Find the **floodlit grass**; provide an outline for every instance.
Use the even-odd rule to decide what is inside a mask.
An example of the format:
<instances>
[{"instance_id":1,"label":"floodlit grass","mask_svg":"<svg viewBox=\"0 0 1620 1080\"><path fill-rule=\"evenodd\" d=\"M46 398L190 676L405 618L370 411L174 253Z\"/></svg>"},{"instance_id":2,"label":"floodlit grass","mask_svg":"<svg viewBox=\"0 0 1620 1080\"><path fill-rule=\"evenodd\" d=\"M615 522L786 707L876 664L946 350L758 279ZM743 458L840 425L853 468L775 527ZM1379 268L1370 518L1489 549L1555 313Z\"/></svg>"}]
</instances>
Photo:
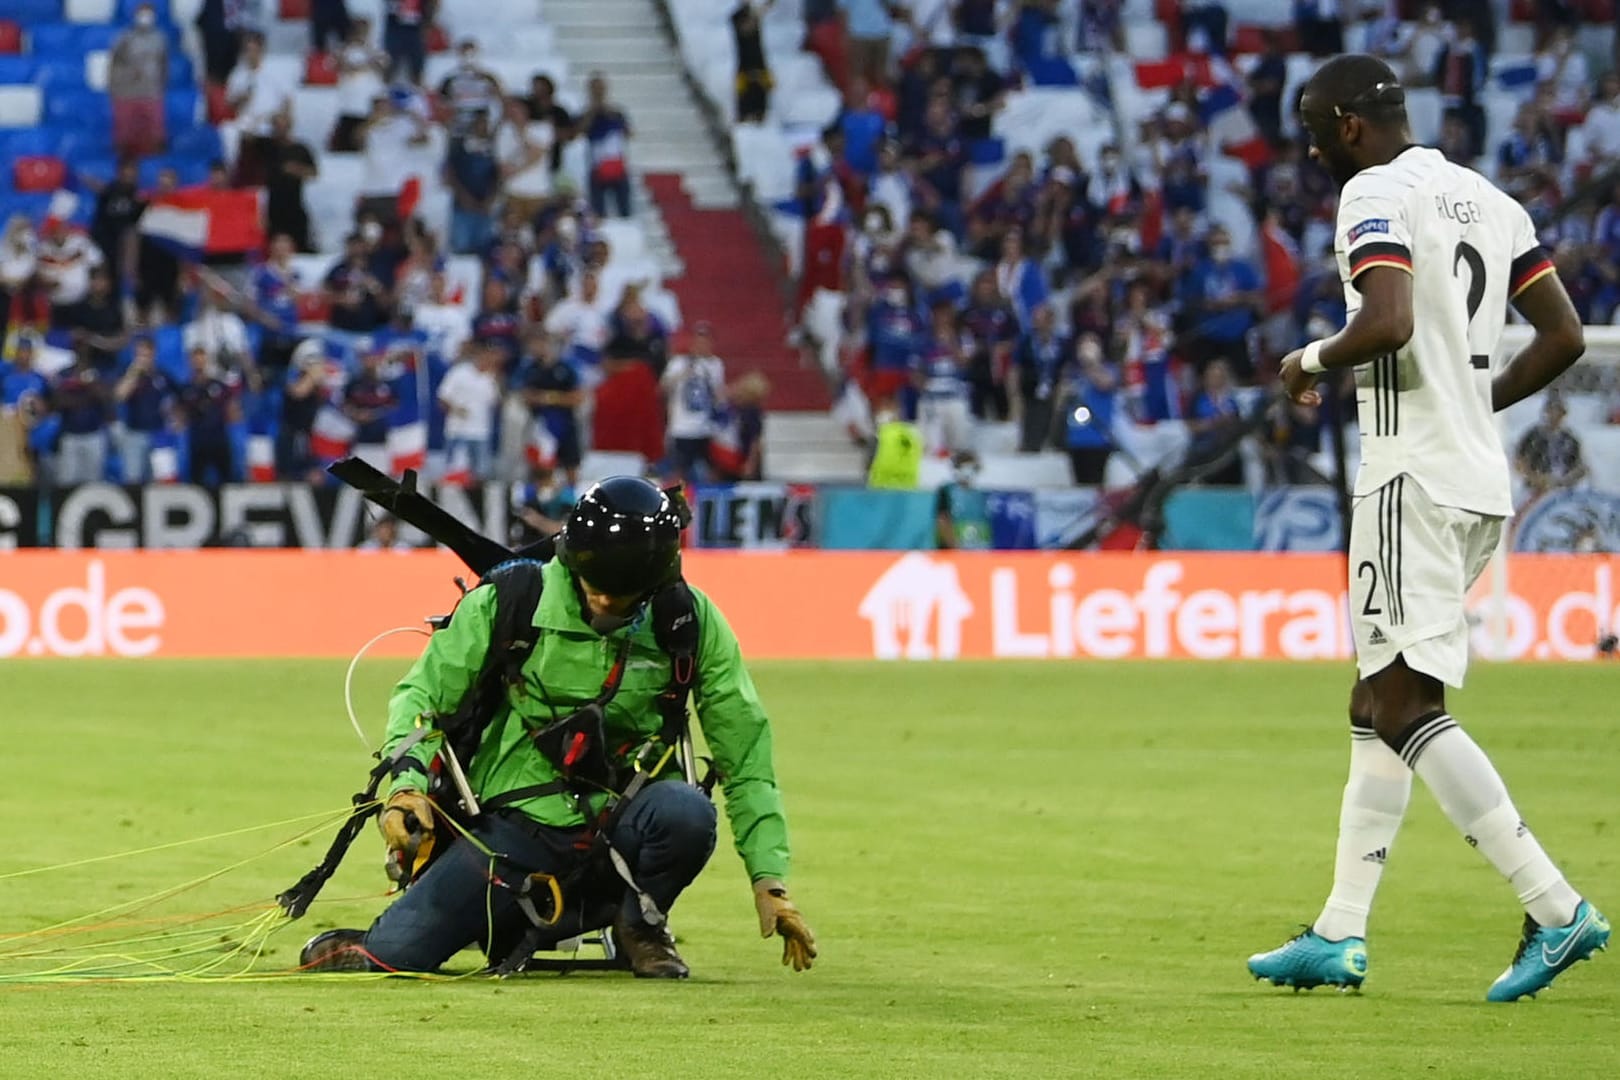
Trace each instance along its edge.
<instances>
[{"instance_id":1,"label":"floodlit grass","mask_svg":"<svg viewBox=\"0 0 1620 1080\"><path fill-rule=\"evenodd\" d=\"M822 941L822 960L805 976L779 967L779 946L758 940L747 882L727 842L674 913L693 981L670 986L599 974L443 983L302 978L250 983L0 984L0 1077L321 1077L526 1075L720 1077L1620 1077L1620 958L1579 965L1539 1001L1490 1007L1483 991L1512 955L1521 918L1509 888L1458 838L1421 788L1393 855L1374 923L1366 994L1293 994L1253 984L1242 962L1312 918L1327 887L1345 757L1345 666L1056 664L758 665L757 679L773 712L796 861L792 890ZM6 831L0 873L342 808L368 763L340 711L341 663L11 662L0 671L0 702L10 767L0 797ZM1452 707L1501 767L1523 812L1580 889L1620 916L1618 671L1615 667L1481 667ZM296 834L291 826L125 860L0 882L0 935L30 930L192 879ZM383 904L380 842L369 828L324 895L337 899L275 935L260 970L290 967L304 938L327 925L364 925ZM315 863L331 829L155 907L158 913L202 912L268 899ZM359 695L379 733L381 704L399 663L363 667ZM7 959L0 975L43 969L49 961Z\"/></svg>"}]
</instances>

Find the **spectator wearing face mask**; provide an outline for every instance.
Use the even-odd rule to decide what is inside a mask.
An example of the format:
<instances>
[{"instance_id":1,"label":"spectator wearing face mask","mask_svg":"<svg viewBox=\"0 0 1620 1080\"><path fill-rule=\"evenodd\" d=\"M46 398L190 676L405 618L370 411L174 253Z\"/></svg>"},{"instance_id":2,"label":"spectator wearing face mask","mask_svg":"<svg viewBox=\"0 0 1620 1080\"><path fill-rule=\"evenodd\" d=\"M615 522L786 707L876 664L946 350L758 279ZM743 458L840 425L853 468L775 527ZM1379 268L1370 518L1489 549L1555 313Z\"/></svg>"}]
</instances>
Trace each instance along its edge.
<instances>
[{"instance_id":1,"label":"spectator wearing face mask","mask_svg":"<svg viewBox=\"0 0 1620 1080\"><path fill-rule=\"evenodd\" d=\"M238 134L235 182L242 187L259 186L265 178L265 159L274 119L278 115L291 115L294 88L273 68L265 65L265 43L262 34L254 32L243 35L242 57L225 85L226 98L236 118L227 125Z\"/></svg>"},{"instance_id":2,"label":"spectator wearing face mask","mask_svg":"<svg viewBox=\"0 0 1620 1080\"><path fill-rule=\"evenodd\" d=\"M1253 378L1255 368L1249 349L1248 336L1256 325L1258 308L1263 302L1258 273L1249 261L1235 256L1227 230L1218 226L1210 231L1208 258L1184 279L1181 297L1189 316L1192 339L1190 346L1195 362L1201 369L1217 357L1229 363L1231 373L1245 380Z\"/></svg>"},{"instance_id":3,"label":"spectator wearing face mask","mask_svg":"<svg viewBox=\"0 0 1620 1080\"><path fill-rule=\"evenodd\" d=\"M168 43L166 35L157 28L155 11L151 4L143 3L136 10L132 25L116 39L108 57L107 88L113 110L113 140L115 152L122 156L138 157L161 153L166 145L164 95L168 82Z\"/></svg>"}]
</instances>

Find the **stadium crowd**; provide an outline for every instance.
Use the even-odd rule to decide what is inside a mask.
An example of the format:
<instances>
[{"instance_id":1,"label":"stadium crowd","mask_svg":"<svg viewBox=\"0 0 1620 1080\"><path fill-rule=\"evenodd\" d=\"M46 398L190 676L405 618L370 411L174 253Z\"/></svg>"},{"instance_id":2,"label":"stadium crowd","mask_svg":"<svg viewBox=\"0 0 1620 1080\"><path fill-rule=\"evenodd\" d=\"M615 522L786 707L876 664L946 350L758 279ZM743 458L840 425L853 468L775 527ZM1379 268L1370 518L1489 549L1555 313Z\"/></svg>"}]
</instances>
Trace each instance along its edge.
<instances>
[{"instance_id":1,"label":"stadium crowd","mask_svg":"<svg viewBox=\"0 0 1620 1080\"><path fill-rule=\"evenodd\" d=\"M1077 484L1103 482L1111 456L1125 478L1152 464L1190 462L1205 482L1238 483L1261 476L1283 484L1318 480L1323 421L1317 410L1273 402L1262 392L1283 353L1342 324L1345 308L1332 248L1336 190L1286 117L1291 56L1324 57L1357 47L1386 57L1412 91L1439 93L1441 148L1455 160L1484 170L1529 207L1586 323L1611 323L1620 307L1620 89L1612 3L1515 4L1514 16L1533 25L1537 51L1517 58L1494 53L1504 20L1486 3L1300 0L1291 27L1240 26L1218 0L1155 4L1168 32L1169 62L1151 65L1166 91L1127 139L1061 134L1036 151L1012 153L992 183L974 186L978 163L995 158L1003 141L994 121L1011 91L1038 86L1076 87L1107 105L1112 85L1101 75L1126 46L1118 0L987 2L983 0L806 4L806 45L844 96L837 118L797 157L793 208L805 220L799 340L832 377L845 376L842 404L861 389L879 414L914 419L936 453L970 451L989 422L1016 421L1019 450L1067 449ZM1235 238L1210 212L1216 185L1246 202L1257 236ZM1486 84L1510 89L1519 103L1509 131L1486 146ZM1241 181L1213 168L1217 158L1241 164ZM859 407L844 409L859 434L870 425ZM741 70L740 89L770 80ZM1349 381L1329 409L1354 400Z\"/></svg>"},{"instance_id":2,"label":"stadium crowd","mask_svg":"<svg viewBox=\"0 0 1620 1080\"><path fill-rule=\"evenodd\" d=\"M312 4L305 83L337 86L339 115L321 152L294 137L295 86L266 58L266 37L250 6L207 0L196 17L209 141L166 130L162 94L192 73L175 26L149 2L123 6L109 33L108 95L78 94L111 103L103 125L7 169L11 209L0 244L0 403L0 481L68 485L93 481L323 479L321 466L350 451L395 469L423 466L432 445L437 473L449 482L573 480L587 448L632 453L682 479L746 479L760 476L766 381L751 371L728 385L717 332L701 322L685 329L611 258L603 223L630 215L629 118L611 102L605 78L593 74L578 113L565 109L548 74L513 93L480 64L476 41L458 42L454 68L434 86L423 86L425 55L444 45L429 3L388 0L381 35L337 0ZM363 164L351 231L321 277L299 255L318 249L304 190L324 159L356 153ZM170 210L170 195L263 191L241 228L252 241L221 252L210 245L236 203L211 202L205 243L184 245L153 220ZM400 167L407 154L440 152L436 177L451 196L447 226L439 236L419 211L422 185ZM0 35L30 78L45 69L52 25L24 24ZM585 153L583 186L563 166L564 150L577 139ZM24 134L53 135L51 117ZM477 268L457 276L450 256Z\"/></svg>"},{"instance_id":3,"label":"stadium crowd","mask_svg":"<svg viewBox=\"0 0 1620 1080\"><path fill-rule=\"evenodd\" d=\"M726 385L723 328L686 327L613 266L606 225L631 213L631 122L598 75L573 111L544 72L513 88L481 65L476 41L455 43L456 66L434 86L424 85L426 55L451 48L425 0L386 0L379 28L332 0L312 0L304 81L338 88L339 114L320 152L293 135L294 85L265 56L264 24L252 4L206 0L196 17L196 64L165 4L121 0L111 24L63 32L61 0L25 0L0 22L0 82L43 86L46 116L0 130L12 157L0 186L6 220L0 242L0 465L12 483L189 477L195 481L321 477L321 463L351 449L397 466L423 464L428 445L452 483L573 472L587 449L632 451L682 477L758 478L767 384L754 372ZM862 442L888 417L915 419L941 456L976 450L984 422L1013 422L1018 450L1065 449L1081 484L1173 460L1206 464L1205 482L1244 482L1235 436L1250 430L1251 466L1282 482L1311 482L1324 418L1301 406L1254 412L1278 356L1344 317L1331 240L1335 191L1286 120L1289 58L1361 47L1389 57L1410 87L1437 89L1444 104L1441 148L1491 173L1530 207L1586 322L1611 322L1620 302L1620 88L1610 4L1551 0L1528 5L1537 51L1516 59L1495 53L1504 23L1479 3L1300 0L1293 25L1255 33L1214 0L1158 3L1177 77L1128 140L1063 136L1010 158L986 186L968 182L1012 90L1070 85L1113 107L1102 63L1126 47L1117 0L810 1L803 5L804 39L844 98L838 117L797 160L793 204L805 223L796 340L838 389L835 409ZM247 244L223 253L173 243L151 208L262 188ZM319 248L305 192L331 154L361 156L352 227L323 277L310 278L299 254ZM739 121L766 115L773 81L753 0L734 10ZM452 207L442 231L427 226L415 182L399 183L401 157L434 152ZM1486 146L1485 86L1514 86L1523 103L1500 143ZM1248 202L1257 235L1235 237L1208 212L1217 185ZM107 49L106 93L82 84L91 47ZM570 143L584 147L582 184L562 164ZM1216 159L1243 163L1242 184L1217 180ZM452 274L452 255L478 260L471 279Z\"/></svg>"}]
</instances>

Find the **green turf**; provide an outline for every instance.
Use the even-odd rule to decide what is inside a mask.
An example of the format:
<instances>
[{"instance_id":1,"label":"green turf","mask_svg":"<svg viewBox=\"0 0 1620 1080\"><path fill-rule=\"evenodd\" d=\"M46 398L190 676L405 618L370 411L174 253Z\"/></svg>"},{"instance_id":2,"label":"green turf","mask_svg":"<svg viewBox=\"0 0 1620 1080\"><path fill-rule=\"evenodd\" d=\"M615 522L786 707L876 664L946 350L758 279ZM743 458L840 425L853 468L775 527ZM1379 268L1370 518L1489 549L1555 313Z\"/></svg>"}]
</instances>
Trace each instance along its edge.
<instances>
[{"instance_id":1,"label":"green turf","mask_svg":"<svg viewBox=\"0 0 1620 1080\"><path fill-rule=\"evenodd\" d=\"M779 949L757 939L747 884L727 843L675 911L694 980L656 986L604 974L442 984L299 979L258 984L0 986L0 1076L333 1077L541 1074L710 1077L1612 1077L1620 1075L1620 958L1580 965L1537 1002L1488 1007L1483 991L1511 956L1520 917L1509 888L1455 835L1421 789L1392 859L1376 918L1366 994L1294 994L1251 983L1242 962L1313 916L1327 883L1346 748L1343 666L1104 664L902 666L758 665L757 678L773 713L796 858L793 890L823 943L816 970L797 977L778 966ZM340 807L366 765L337 699L340 663L38 663L10 660L0 670L0 706L10 767L0 797L7 835L0 872ZM1481 667L1453 707L1502 768L1522 810L1579 886L1620 916L1620 874L1610 828L1620 751L1612 667ZM57 874L0 881L0 934L33 927L193 877L287 835L287 830ZM191 911L266 898L312 865L324 838L258 861L176 902ZM381 900L323 906L276 938L269 966L286 965L316 926L367 921ZM368 830L328 896L381 891L379 843ZM398 663L363 668L360 696L374 718Z\"/></svg>"}]
</instances>

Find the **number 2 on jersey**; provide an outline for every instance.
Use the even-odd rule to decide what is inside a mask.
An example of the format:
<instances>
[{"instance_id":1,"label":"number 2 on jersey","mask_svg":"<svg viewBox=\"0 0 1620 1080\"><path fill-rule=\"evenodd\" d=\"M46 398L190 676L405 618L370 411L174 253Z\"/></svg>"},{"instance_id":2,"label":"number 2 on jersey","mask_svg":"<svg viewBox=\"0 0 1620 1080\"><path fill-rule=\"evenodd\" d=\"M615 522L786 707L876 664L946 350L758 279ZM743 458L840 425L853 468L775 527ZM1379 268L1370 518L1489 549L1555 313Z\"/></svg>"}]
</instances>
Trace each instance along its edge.
<instances>
[{"instance_id":1,"label":"number 2 on jersey","mask_svg":"<svg viewBox=\"0 0 1620 1080\"><path fill-rule=\"evenodd\" d=\"M1457 276L1460 268L1466 263L1469 274L1469 285L1466 302L1468 319L1468 332L1471 348L1475 336L1474 321L1483 300L1486 289L1486 269L1483 258L1477 249L1465 241L1459 241L1454 251L1453 276ZM1470 356L1471 367L1483 370L1489 367L1489 355L1476 353Z\"/></svg>"}]
</instances>

